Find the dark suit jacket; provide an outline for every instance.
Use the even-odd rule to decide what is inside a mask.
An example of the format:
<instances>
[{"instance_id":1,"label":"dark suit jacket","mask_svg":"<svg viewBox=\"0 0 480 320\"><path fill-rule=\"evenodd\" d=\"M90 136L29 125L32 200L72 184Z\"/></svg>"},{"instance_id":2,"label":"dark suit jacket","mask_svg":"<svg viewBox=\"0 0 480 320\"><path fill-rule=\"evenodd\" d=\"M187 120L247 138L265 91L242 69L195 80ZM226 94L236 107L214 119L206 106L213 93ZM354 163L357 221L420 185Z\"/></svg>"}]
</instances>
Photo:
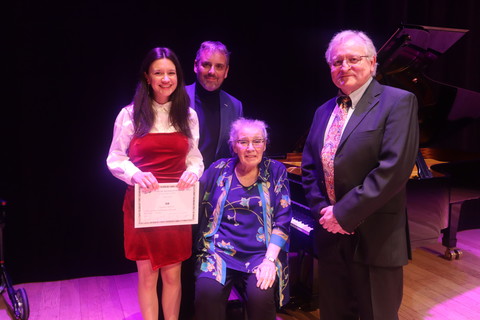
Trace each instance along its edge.
<instances>
[{"instance_id":1,"label":"dark suit jacket","mask_svg":"<svg viewBox=\"0 0 480 320\"><path fill-rule=\"evenodd\" d=\"M354 236L329 233L321 227L317 228L319 258L328 258L329 252L335 249L336 241L342 237L355 237L354 260L365 264L379 266L400 266L408 263L406 225L406 202L405 187L412 170L418 150L418 138L417 99L412 93L388 86L384 86L373 80L358 103L344 131L334 159L336 204L333 209L334 215L344 230L354 232ZM320 217L320 210L330 204L327 196L320 153L323 147L324 133L330 116L336 104L335 99L331 99L317 109L303 150L302 169L302 181L313 215L317 221Z\"/></svg>"},{"instance_id":2,"label":"dark suit jacket","mask_svg":"<svg viewBox=\"0 0 480 320\"><path fill-rule=\"evenodd\" d=\"M220 127L219 140L217 143L215 158L216 159L227 157L231 157L231 153L228 145L230 126L232 122L239 118L243 116L243 105L239 100L222 90L220 92ZM195 101L195 83L192 84L185 87L185 88L190 98L191 103L190 107L196 110Z\"/></svg>"}]
</instances>

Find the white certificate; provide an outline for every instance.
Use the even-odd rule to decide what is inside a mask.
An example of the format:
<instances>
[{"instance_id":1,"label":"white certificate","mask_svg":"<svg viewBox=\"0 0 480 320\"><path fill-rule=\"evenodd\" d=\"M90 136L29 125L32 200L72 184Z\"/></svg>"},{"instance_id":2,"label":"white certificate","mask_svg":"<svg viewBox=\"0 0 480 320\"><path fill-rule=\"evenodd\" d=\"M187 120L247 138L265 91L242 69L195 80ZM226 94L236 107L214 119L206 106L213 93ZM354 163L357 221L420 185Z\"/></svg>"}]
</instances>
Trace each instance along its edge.
<instances>
[{"instance_id":1,"label":"white certificate","mask_svg":"<svg viewBox=\"0 0 480 320\"><path fill-rule=\"evenodd\" d=\"M194 224L198 223L198 215L199 181L194 186L184 190L180 190L176 187L177 183L159 183L160 187L156 190L148 193L144 192L136 183L135 188L135 228L164 226Z\"/></svg>"}]
</instances>

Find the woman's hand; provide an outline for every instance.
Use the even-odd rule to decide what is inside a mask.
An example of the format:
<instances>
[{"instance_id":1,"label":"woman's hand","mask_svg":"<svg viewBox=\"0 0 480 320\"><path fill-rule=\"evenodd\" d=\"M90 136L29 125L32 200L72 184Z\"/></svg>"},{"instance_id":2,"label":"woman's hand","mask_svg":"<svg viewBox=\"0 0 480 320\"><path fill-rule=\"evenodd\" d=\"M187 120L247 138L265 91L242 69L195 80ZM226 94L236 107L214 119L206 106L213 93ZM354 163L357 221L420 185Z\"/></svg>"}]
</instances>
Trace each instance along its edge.
<instances>
[{"instance_id":1,"label":"woman's hand","mask_svg":"<svg viewBox=\"0 0 480 320\"><path fill-rule=\"evenodd\" d=\"M264 259L260 265L258 267L256 271L257 285L260 289L265 290L273 286L276 276L276 268L275 263L269 260L265 259Z\"/></svg>"},{"instance_id":2,"label":"woman's hand","mask_svg":"<svg viewBox=\"0 0 480 320\"><path fill-rule=\"evenodd\" d=\"M138 184L144 192L150 192L158 189L159 185L157 180L151 172L145 172L139 171L133 175L131 180L134 184Z\"/></svg>"},{"instance_id":3,"label":"woman's hand","mask_svg":"<svg viewBox=\"0 0 480 320\"><path fill-rule=\"evenodd\" d=\"M177 187L181 190L186 189L192 186L197 182L198 178L196 174L192 172L188 171L184 171L178 182Z\"/></svg>"}]
</instances>

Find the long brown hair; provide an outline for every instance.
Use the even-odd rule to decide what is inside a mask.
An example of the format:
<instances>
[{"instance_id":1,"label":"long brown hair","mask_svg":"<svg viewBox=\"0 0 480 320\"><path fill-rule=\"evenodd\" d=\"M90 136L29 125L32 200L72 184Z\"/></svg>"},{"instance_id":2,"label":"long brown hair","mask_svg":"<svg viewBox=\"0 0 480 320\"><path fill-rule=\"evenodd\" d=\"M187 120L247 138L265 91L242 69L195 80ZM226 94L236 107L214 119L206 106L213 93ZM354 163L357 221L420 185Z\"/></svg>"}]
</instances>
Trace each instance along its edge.
<instances>
[{"instance_id":1,"label":"long brown hair","mask_svg":"<svg viewBox=\"0 0 480 320\"><path fill-rule=\"evenodd\" d=\"M169 115L169 120L176 129L184 134L190 139L192 136L189 124L189 111L190 99L186 92L183 72L179 61L175 53L167 47L158 47L150 50L147 54L142 63L139 76L139 79L133 100L134 110L133 116L134 120L135 136L143 136L149 132L155 120L155 114L152 105L153 95L153 91L150 85L148 84L144 74L148 73L151 64L158 59L168 59L172 61L175 66L177 75L177 87L170 97L172 104Z\"/></svg>"}]
</instances>

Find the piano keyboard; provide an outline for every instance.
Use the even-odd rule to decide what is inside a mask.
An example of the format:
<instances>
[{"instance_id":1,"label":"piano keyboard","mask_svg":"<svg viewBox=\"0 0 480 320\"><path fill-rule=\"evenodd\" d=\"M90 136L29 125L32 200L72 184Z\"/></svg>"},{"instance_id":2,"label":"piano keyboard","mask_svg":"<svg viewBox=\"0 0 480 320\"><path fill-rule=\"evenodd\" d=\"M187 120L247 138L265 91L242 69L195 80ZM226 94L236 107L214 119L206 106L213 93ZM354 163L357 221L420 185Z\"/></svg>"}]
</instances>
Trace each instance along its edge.
<instances>
[{"instance_id":1,"label":"piano keyboard","mask_svg":"<svg viewBox=\"0 0 480 320\"><path fill-rule=\"evenodd\" d=\"M291 201L292 205L293 213L292 215L291 226L308 236L313 229L313 225L314 221L309 215L310 209L306 206L294 201ZM302 211L307 212L302 214Z\"/></svg>"}]
</instances>

